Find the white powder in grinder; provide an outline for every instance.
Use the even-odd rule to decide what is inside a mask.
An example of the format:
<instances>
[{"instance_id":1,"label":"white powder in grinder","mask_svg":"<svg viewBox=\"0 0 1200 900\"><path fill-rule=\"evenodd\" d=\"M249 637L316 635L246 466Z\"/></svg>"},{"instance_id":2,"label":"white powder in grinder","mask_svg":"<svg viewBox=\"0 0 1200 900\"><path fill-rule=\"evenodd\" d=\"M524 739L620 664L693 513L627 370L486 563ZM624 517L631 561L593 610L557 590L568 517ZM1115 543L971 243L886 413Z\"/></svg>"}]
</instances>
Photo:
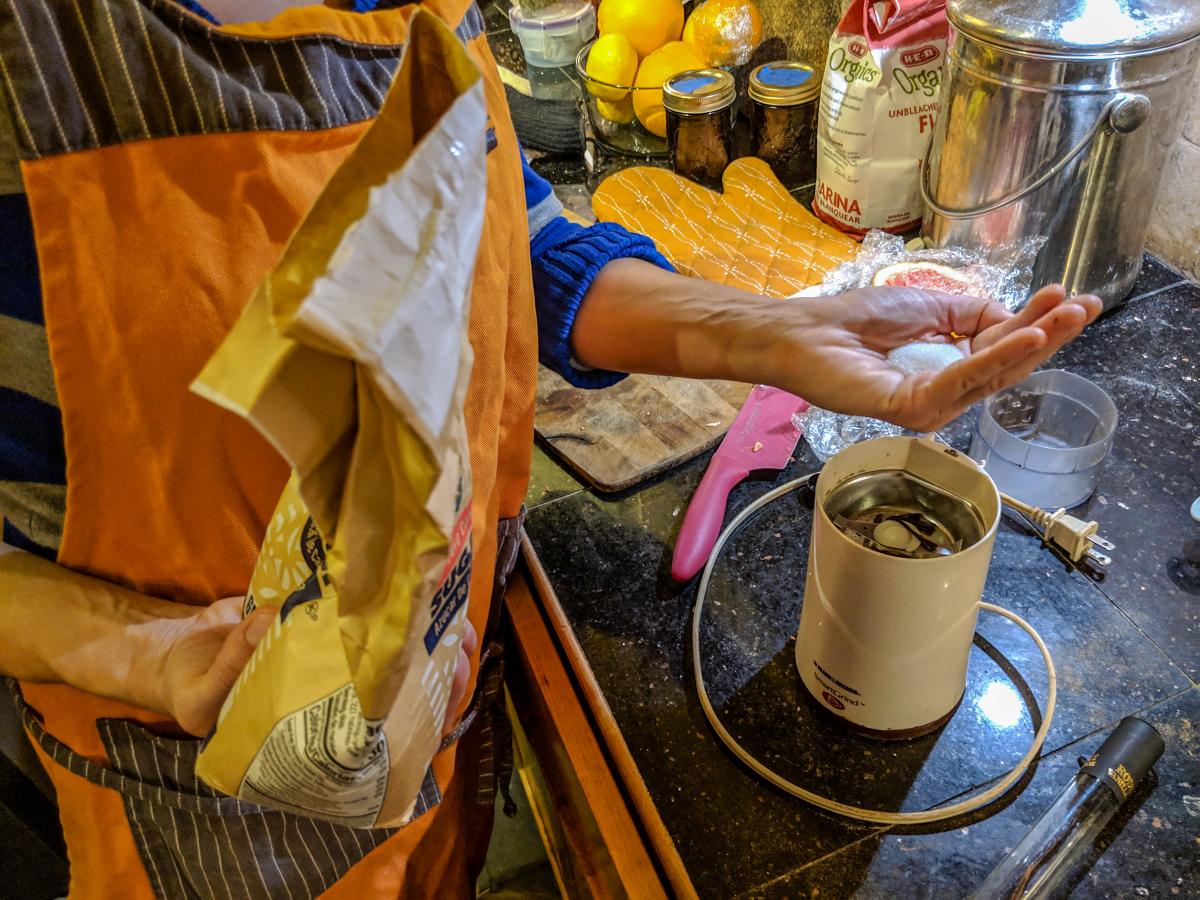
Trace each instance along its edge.
<instances>
[{"instance_id":1,"label":"white powder in grinder","mask_svg":"<svg viewBox=\"0 0 1200 900\"><path fill-rule=\"evenodd\" d=\"M939 372L950 365L964 358L964 354L954 344L942 343L915 342L896 348L888 353L887 360L891 367L908 375Z\"/></svg>"}]
</instances>

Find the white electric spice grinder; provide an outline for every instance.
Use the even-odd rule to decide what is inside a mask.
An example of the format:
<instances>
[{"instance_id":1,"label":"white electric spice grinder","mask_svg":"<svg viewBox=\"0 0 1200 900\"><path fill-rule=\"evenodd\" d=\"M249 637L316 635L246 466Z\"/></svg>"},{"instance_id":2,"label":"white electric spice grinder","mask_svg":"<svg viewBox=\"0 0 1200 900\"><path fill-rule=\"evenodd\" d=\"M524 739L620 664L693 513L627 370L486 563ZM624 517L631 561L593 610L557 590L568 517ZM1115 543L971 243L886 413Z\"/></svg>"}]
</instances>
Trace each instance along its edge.
<instances>
[{"instance_id":1,"label":"white electric spice grinder","mask_svg":"<svg viewBox=\"0 0 1200 900\"><path fill-rule=\"evenodd\" d=\"M842 450L826 464L817 481L807 580L796 645L796 659L801 679L817 703L855 729L877 738L910 738L935 730L948 720L963 697L970 649L1001 510L1001 501L993 482L973 461L948 446L928 438L893 437L866 441Z\"/></svg>"}]
</instances>

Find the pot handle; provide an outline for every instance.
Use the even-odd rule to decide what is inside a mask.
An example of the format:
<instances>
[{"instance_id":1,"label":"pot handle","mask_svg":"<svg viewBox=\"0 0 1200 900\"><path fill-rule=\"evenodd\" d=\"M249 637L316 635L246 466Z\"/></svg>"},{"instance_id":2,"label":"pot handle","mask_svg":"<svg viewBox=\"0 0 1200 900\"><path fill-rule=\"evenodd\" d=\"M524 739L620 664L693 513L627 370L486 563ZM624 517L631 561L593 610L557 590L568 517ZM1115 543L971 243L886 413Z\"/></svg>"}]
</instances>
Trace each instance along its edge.
<instances>
[{"instance_id":1,"label":"pot handle","mask_svg":"<svg viewBox=\"0 0 1200 900\"><path fill-rule=\"evenodd\" d=\"M1095 122L1084 137L1072 147L1043 174L1004 197L973 208L952 208L943 206L932 197L929 183L931 152L923 160L919 182L923 201L932 212L947 219L966 219L992 212L1025 198L1059 174L1070 164L1105 130L1115 133L1126 134L1133 132L1145 122L1150 112L1150 101L1143 94L1123 94L1116 96L1107 103Z\"/></svg>"}]
</instances>

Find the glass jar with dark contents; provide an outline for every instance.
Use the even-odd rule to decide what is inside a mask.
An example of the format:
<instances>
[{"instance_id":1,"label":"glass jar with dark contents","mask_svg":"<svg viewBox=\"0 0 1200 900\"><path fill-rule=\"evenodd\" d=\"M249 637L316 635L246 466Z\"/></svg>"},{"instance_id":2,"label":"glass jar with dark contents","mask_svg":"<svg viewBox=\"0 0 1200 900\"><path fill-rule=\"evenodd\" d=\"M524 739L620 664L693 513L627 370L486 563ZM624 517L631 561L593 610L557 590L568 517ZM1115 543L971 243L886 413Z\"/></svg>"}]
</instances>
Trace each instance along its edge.
<instances>
[{"instance_id":1,"label":"glass jar with dark contents","mask_svg":"<svg viewBox=\"0 0 1200 900\"><path fill-rule=\"evenodd\" d=\"M732 156L733 105L736 94L734 78L728 73L718 69L686 70L668 79L663 86L663 105L666 112L668 153L672 170L706 187L719 190L721 186L721 177Z\"/></svg>"},{"instance_id":2,"label":"glass jar with dark contents","mask_svg":"<svg viewBox=\"0 0 1200 900\"><path fill-rule=\"evenodd\" d=\"M761 65L752 71L749 78L748 93L752 101L751 122L751 153L768 163L783 185L790 190L814 182L816 175L816 149L817 111L821 82L812 68L799 62L780 61Z\"/></svg>"}]
</instances>

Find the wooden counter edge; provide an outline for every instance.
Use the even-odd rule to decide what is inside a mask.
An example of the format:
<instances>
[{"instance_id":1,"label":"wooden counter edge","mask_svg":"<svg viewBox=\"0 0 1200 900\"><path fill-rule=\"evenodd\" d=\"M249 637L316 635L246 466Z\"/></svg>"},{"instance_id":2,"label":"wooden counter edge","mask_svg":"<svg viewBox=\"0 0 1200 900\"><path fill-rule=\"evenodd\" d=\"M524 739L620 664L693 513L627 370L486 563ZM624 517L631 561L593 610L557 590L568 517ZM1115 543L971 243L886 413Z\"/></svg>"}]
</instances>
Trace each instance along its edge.
<instances>
[{"instance_id":1,"label":"wooden counter edge","mask_svg":"<svg viewBox=\"0 0 1200 900\"><path fill-rule=\"evenodd\" d=\"M522 568L509 581L506 597L507 621L505 683L515 711L514 732L520 763L530 750L538 765L517 767L564 897L609 900L662 900L669 895L668 885L602 738L556 638L544 614L528 574Z\"/></svg>"},{"instance_id":2,"label":"wooden counter edge","mask_svg":"<svg viewBox=\"0 0 1200 900\"><path fill-rule=\"evenodd\" d=\"M522 535L522 556L525 570L532 583L534 596L562 654L569 665L579 693L587 705L590 716L604 744L608 756L616 769L622 787L638 819L638 824L674 896L691 899L698 897L682 860L639 771L622 733L579 644L536 552L527 535Z\"/></svg>"}]
</instances>

